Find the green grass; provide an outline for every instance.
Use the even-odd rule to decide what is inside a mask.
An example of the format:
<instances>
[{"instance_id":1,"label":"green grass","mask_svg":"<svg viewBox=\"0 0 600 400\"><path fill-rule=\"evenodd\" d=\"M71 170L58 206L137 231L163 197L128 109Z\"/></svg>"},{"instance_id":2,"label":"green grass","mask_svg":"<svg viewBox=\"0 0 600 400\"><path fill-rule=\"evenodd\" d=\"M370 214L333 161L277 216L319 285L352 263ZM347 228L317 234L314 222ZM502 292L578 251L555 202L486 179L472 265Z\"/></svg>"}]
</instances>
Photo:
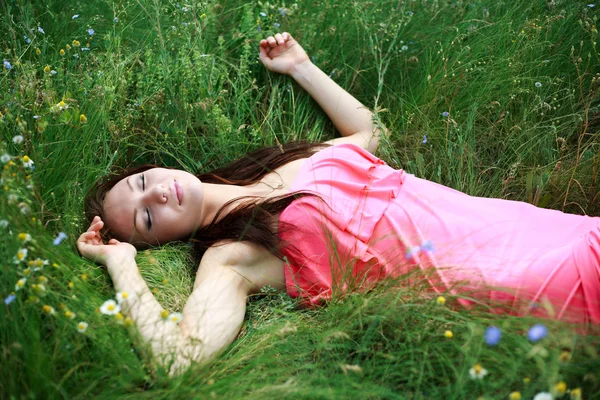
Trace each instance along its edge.
<instances>
[{"instance_id":1,"label":"green grass","mask_svg":"<svg viewBox=\"0 0 600 400\"><path fill-rule=\"evenodd\" d=\"M261 146L298 139L325 140L336 132L320 108L289 78L270 73L258 62L258 40L277 31L291 31L322 70L373 110L391 132L390 141L382 146L380 156L393 166L474 195L514 199L578 214L599 215L599 95L600 79L597 18L600 8L569 0L518 2L488 1L300 1L289 3L218 1L93 1L81 4L52 0L43 2L1 1L0 46L12 68L0 70L0 151L16 158L2 170L1 218L10 222L0 234L0 294L6 298L25 274L26 263L15 265L12 258L22 246L17 233L30 233L27 260L46 259L50 264L32 273L12 304L0 306L0 392L3 398L277 398L506 398L514 390L528 399L564 380L569 388L582 387L584 398L600 398L598 329L586 337L567 325L546 321L550 336L534 345L524 335L536 319L487 314L485 305L468 312L450 302L440 307L424 289L389 283L369 293L347 295L320 309L298 309L296 302L280 292L251 298L241 336L219 360L172 380L148 367L143 351L124 326L94 310L115 293L104 270L78 257L73 241L84 227L83 196L93 182L115 167L154 162L195 172L219 166ZM140 270L167 310L181 311L194 277L186 246L172 245L139 255ZM488 325L501 326L504 335L499 346L489 347L482 339ZM468 370L478 362L490 372L482 381L470 380ZM52 240L60 230L70 235L60 246L52 246ZM33 173L21 166L25 154L36 163ZM34 290L40 276L47 277L43 294ZM75 330L80 320L90 324L84 335ZM571 360L560 361L562 350L570 350ZM56 309L54 316L42 312L44 304ZM22 144L13 144L15 134L25 137ZM77 314L73 321L64 315L65 309ZM453 339L443 338L444 330L453 330ZM61 99L69 108L55 111ZM46 65L57 74L43 72Z\"/></svg>"}]
</instances>

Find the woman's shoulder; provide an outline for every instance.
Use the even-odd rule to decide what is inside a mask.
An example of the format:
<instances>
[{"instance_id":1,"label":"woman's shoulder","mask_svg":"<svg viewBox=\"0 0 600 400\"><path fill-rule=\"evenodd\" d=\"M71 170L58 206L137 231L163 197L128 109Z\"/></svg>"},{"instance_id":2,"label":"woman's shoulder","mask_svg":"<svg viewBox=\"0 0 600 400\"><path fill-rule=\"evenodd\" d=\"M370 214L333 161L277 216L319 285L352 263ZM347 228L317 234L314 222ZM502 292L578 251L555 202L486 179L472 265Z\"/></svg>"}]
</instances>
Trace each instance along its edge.
<instances>
[{"instance_id":1,"label":"woman's shoulder","mask_svg":"<svg viewBox=\"0 0 600 400\"><path fill-rule=\"evenodd\" d=\"M262 246L245 241L232 241L228 240L218 242L209 247L204 254L201 261L201 265L207 262L223 265L232 266L240 266L240 267L256 265L276 257Z\"/></svg>"}]
</instances>

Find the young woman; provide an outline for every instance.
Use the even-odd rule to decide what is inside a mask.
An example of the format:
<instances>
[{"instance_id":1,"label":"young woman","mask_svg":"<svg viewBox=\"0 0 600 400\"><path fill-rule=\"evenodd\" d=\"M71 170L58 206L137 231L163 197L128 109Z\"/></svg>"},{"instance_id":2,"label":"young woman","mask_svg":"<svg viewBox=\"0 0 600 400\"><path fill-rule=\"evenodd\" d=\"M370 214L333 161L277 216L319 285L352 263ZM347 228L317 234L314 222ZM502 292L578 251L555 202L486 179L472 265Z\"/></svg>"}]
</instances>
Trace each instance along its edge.
<instances>
[{"instance_id":1,"label":"young woman","mask_svg":"<svg viewBox=\"0 0 600 400\"><path fill-rule=\"evenodd\" d=\"M198 176L180 170L142 167L100 184L85 206L92 225L76 242L82 256L106 266L117 290L135 294L124 302L124 310L133 319L143 339L150 344L157 361L176 374L192 362L209 360L224 350L235 338L243 323L247 295L269 285L315 305L347 290L368 288L382 279L421 270L434 291L469 292L470 296L504 303L517 313L538 313L572 321L600 323L600 247L598 225L600 219L541 209L521 202L473 197L394 169L373 155L384 128L373 123L372 113L311 63L303 48L286 32L260 41L260 59L269 70L290 75L320 104L343 137L318 145L295 143L254 152L226 167ZM142 278L135 263L136 247L192 238L205 250L199 265L193 291L183 310L183 319L179 325L162 321L161 308Z\"/></svg>"}]
</instances>

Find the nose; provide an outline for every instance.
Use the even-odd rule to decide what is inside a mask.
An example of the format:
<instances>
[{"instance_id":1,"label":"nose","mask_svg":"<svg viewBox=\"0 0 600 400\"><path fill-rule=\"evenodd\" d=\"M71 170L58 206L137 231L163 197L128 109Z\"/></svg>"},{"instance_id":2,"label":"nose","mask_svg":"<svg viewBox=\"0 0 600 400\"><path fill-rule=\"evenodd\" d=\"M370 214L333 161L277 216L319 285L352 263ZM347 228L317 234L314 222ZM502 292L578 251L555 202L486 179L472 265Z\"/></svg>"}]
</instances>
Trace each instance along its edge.
<instances>
[{"instance_id":1,"label":"nose","mask_svg":"<svg viewBox=\"0 0 600 400\"><path fill-rule=\"evenodd\" d=\"M156 204L163 204L167 202L168 198L167 193L165 189L162 184L158 184L148 188L143 195L143 200L147 205Z\"/></svg>"}]
</instances>

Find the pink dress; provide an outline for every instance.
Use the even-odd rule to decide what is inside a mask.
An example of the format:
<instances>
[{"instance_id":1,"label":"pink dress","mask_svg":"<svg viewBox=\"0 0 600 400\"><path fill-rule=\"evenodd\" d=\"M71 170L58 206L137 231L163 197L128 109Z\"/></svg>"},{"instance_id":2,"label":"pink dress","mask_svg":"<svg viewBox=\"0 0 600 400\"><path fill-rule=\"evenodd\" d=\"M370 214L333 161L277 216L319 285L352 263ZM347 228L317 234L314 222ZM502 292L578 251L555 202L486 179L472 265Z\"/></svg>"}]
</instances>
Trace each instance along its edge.
<instances>
[{"instance_id":1,"label":"pink dress","mask_svg":"<svg viewBox=\"0 0 600 400\"><path fill-rule=\"evenodd\" d=\"M481 300L507 306L510 313L539 315L576 322L600 323L600 218L568 214L559 211L539 208L524 202L474 197L387 166L384 162L358 146L343 144L320 150L305 161L290 190L317 193L321 199L309 196L295 200L280 215L279 231L286 268L285 272L287 292L292 297L300 296L309 304L318 304L336 294L368 288L383 278L420 272L434 291L456 293L465 306Z\"/></svg>"}]
</instances>

